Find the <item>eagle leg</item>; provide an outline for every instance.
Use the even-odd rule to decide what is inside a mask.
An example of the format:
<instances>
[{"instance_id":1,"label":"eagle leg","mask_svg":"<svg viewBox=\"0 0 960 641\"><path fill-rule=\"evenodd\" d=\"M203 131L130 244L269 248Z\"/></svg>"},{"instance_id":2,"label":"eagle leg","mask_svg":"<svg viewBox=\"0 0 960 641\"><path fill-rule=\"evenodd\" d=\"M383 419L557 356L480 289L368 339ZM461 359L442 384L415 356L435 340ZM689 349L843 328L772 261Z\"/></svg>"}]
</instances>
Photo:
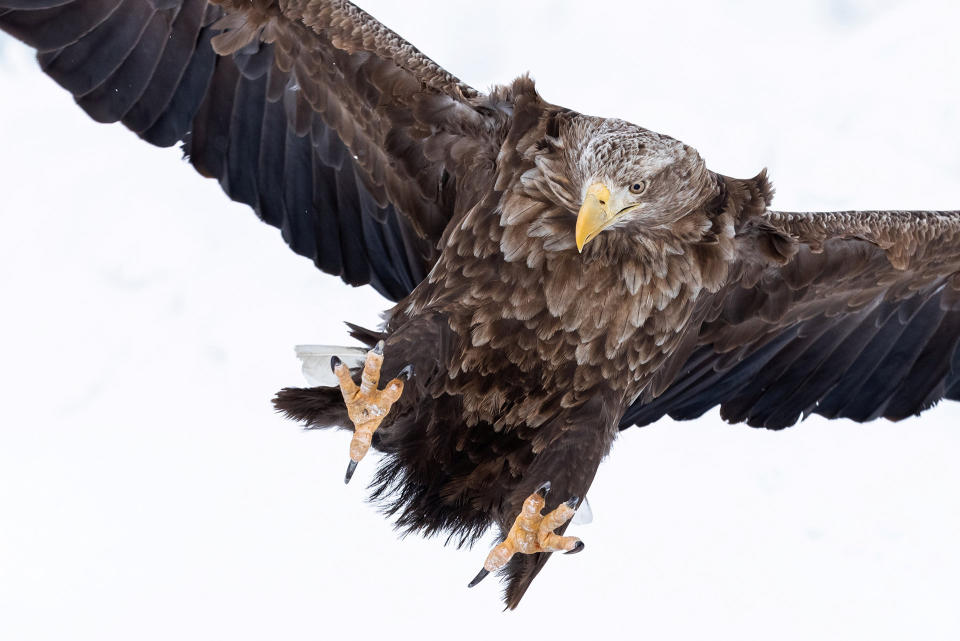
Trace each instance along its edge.
<instances>
[{"instance_id":1,"label":"eagle leg","mask_svg":"<svg viewBox=\"0 0 960 641\"><path fill-rule=\"evenodd\" d=\"M525 500L521 510L504 541L495 546L488 555L480 572L467 586L472 588L490 573L504 567L516 553L533 554L544 552L564 551L569 554L577 553L585 547L583 543L578 537L558 535L553 531L568 521L575 514L575 508L579 501L579 497L572 497L545 515L540 514L546 505L546 497L551 484L547 482Z\"/></svg>"},{"instance_id":2,"label":"eagle leg","mask_svg":"<svg viewBox=\"0 0 960 641\"><path fill-rule=\"evenodd\" d=\"M412 374L412 366L406 366L395 379L391 380L382 390L378 389L381 368L383 363L383 354L384 342L380 341L366 356L359 387L354 382L348 366L335 356L331 360L331 368L338 379L341 392L348 411L348 415L355 428L350 447L350 461L343 481L348 484L358 464L370 448L373 435L389 412L392 406L402 395L405 380L409 379Z\"/></svg>"}]
</instances>

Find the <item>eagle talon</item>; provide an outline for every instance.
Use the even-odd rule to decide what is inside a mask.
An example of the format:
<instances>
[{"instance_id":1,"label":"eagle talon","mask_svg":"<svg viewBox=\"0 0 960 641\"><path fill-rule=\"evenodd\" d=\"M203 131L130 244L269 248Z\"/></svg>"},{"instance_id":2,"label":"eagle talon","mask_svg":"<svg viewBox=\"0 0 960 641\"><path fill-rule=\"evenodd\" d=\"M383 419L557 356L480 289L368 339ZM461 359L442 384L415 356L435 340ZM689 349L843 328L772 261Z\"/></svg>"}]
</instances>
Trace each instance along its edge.
<instances>
[{"instance_id":1,"label":"eagle talon","mask_svg":"<svg viewBox=\"0 0 960 641\"><path fill-rule=\"evenodd\" d=\"M466 587L471 588L475 586L479 583L489 574L489 570L482 568L479 572L474 578Z\"/></svg>"},{"instance_id":2,"label":"eagle talon","mask_svg":"<svg viewBox=\"0 0 960 641\"><path fill-rule=\"evenodd\" d=\"M576 554L580 552L585 548L585 544L581 541L577 541L574 547L570 550L563 553L566 555L571 555Z\"/></svg>"},{"instance_id":3,"label":"eagle talon","mask_svg":"<svg viewBox=\"0 0 960 641\"><path fill-rule=\"evenodd\" d=\"M550 490L551 486L550 481L546 481L534 492L544 498L546 497Z\"/></svg>"},{"instance_id":4,"label":"eagle talon","mask_svg":"<svg viewBox=\"0 0 960 641\"><path fill-rule=\"evenodd\" d=\"M356 469L358 464L358 461L351 460L348 465L348 467L345 474L344 481L345 484L349 484Z\"/></svg>"},{"instance_id":5,"label":"eagle talon","mask_svg":"<svg viewBox=\"0 0 960 641\"><path fill-rule=\"evenodd\" d=\"M408 380L412 378L414 373L414 369L412 364L408 364L398 373L397 379L404 381Z\"/></svg>"},{"instance_id":6,"label":"eagle talon","mask_svg":"<svg viewBox=\"0 0 960 641\"><path fill-rule=\"evenodd\" d=\"M378 389L381 368L383 364L384 341L380 340L374 348L367 353L361 376L361 382L359 386L354 382L349 369L336 355L331 360L331 366L339 381L339 385L349 417L354 426L354 432L350 446L350 461L343 482L349 483L358 464L369 450L374 434L394 404L402 395L405 378L412 374L412 367L407 365L398 377L388 382L382 390Z\"/></svg>"},{"instance_id":7,"label":"eagle talon","mask_svg":"<svg viewBox=\"0 0 960 641\"><path fill-rule=\"evenodd\" d=\"M515 553L530 554L545 552L565 551L568 555L578 553L585 547L583 542L576 537L558 535L553 531L568 521L575 513L574 507L580 500L575 495L545 515L541 514L546 504L545 498L551 487L551 482L547 481L525 500L521 510L505 539L491 550L484 563L483 570L468 586L473 587L489 573L504 567Z\"/></svg>"}]
</instances>

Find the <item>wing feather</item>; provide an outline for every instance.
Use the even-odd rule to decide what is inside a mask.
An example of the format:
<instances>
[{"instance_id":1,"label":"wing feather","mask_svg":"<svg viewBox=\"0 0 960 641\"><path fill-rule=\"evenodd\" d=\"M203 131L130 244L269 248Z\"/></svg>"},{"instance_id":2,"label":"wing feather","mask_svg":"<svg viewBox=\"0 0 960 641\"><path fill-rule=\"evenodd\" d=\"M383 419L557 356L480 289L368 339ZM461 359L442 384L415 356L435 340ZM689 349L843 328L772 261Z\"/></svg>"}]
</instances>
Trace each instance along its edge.
<instances>
[{"instance_id":1,"label":"wing feather","mask_svg":"<svg viewBox=\"0 0 960 641\"><path fill-rule=\"evenodd\" d=\"M46 0L27 4L21 0L0 0L0 27L38 49L42 68L69 92L92 117L101 122L122 122L150 143L166 147L182 141L188 159L202 175L217 179L230 198L250 205L264 221L280 228L283 239L298 253L311 258L318 267L355 285L370 283L391 300L406 296L433 264L444 228L455 212L457 183L493 178L468 169L480 149L494 150L498 126L509 117L509 106L491 108L485 96L468 87L387 28L350 3L337 0Z\"/></svg>"},{"instance_id":2,"label":"wing feather","mask_svg":"<svg viewBox=\"0 0 960 641\"><path fill-rule=\"evenodd\" d=\"M770 428L783 428L814 412L830 418L844 417L863 422L881 417L898 420L921 412L945 397L954 399L960 380L960 310L956 305L960 267L960 212L892 212L767 213L743 222L738 231L739 259L726 286L702 303L697 341L689 352L676 356L684 361L672 383L659 397L643 396L625 413L620 425L647 424L667 414L678 419L696 418L718 404L725 420Z\"/></svg>"},{"instance_id":3,"label":"wing feather","mask_svg":"<svg viewBox=\"0 0 960 641\"><path fill-rule=\"evenodd\" d=\"M167 108L197 51L197 46L202 43L200 36L206 9L206 2L194 0L183 3L171 27L170 32L159 59L150 73L142 73L143 67L135 66L129 72L141 75L145 84L143 91L134 104L120 118L125 126L140 135L154 125ZM86 110L97 109L92 97L80 105ZM115 83L107 83L108 87L120 90Z\"/></svg>"},{"instance_id":4,"label":"wing feather","mask_svg":"<svg viewBox=\"0 0 960 641\"><path fill-rule=\"evenodd\" d=\"M95 121L107 123L121 120L141 96L160 59L179 13L180 7L176 7L168 12L159 12L152 14L136 42L111 75L84 95L78 95L77 102Z\"/></svg>"},{"instance_id":5,"label":"wing feather","mask_svg":"<svg viewBox=\"0 0 960 641\"><path fill-rule=\"evenodd\" d=\"M152 144L163 147L171 146L184 139L191 130L193 119L203 99L213 73L217 58L210 44L214 32L205 26L199 31L198 39L186 68L169 101L153 123L140 135L143 139Z\"/></svg>"},{"instance_id":6,"label":"wing feather","mask_svg":"<svg viewBox=\"0 0 960 641\"><path fill-rule=\"evenodd\" d=\"M63 87L76 96L82 96L101 86L123 63L140 41L141 36L155 13L152 7L135 0L123 0L119 6L100 24L75 42L54 53L40 54L41 68Z\"/></svg>"},{"instance_id":7,"label":"wing feather","mask_svg":"<svg viewBox=\"0 0 960 641\"><path fill-rule=\"evenodd\" d=\"M14 9L3 15L2 29L28 44L42 54L58 51L77 42L109 18L121 4L123 0L91 0L81 3L74 0L68 3L58 3L51 5L45 1L24 8L25 0L4 0L0 7Z\"/></svg>"}]
</instances>

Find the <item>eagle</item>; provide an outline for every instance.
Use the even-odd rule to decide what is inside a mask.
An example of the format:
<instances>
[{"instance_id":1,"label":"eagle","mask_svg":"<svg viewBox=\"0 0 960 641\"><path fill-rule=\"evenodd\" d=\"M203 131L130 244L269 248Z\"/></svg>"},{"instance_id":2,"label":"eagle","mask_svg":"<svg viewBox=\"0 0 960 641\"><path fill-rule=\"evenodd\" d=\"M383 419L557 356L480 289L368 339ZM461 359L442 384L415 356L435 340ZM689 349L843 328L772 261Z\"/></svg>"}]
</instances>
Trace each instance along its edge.
<instances>
[{"instance_id":1,"label":"eagle","mask_svg":"<svg viewBox=\"0 0 960 641\"><path fill-rule=\"evenodd\" d=\"M0 27L38 50L40 65L97 122L121 122L152 145L181 147L200 174L217 179L229 197L252 207L299 254L353 286L369 285L396 303L380 328L353 327L353 335L369 351L360 369L333 358L338 385L281 390L273 402L279 410L309 427L353 429L348 476L371 447L383 453L371 490L401 528L469 544L492 526L503 534L477 578L498 569L506 576L505 605L514 608L553 551L580 552L584 542L563 532L619 430L664 418L693 419L718 405L725 420L771 429L787 428L809 414L860 421L916 415L944 398L960 400L960 213L887 211L804 213L771 211L773 190L765 172L743 180L711 172L694 147L619 119L591 117L545 101L527 76L484 93L469 87L349 1L314 0L0 0Z\"/></svg>"}]
</instances>

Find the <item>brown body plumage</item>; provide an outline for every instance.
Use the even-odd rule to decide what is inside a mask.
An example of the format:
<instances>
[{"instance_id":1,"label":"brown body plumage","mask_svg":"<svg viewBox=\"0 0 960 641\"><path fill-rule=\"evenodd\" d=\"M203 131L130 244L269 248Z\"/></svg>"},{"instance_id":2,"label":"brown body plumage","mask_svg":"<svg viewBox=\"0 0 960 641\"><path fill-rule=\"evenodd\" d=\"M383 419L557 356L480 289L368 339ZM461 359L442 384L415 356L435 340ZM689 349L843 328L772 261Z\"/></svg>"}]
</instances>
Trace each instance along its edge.
<instances>
[{"instance_id":1,"label":"brown body plumage","mask_svg":"<svg viewBox=\"0 0 960 641\"><path fill-rule=\"evenodd\" d=\"M691 418L718 404L727 419L772 428L786 427L810 412L859 419L908 417L944 397L960 399L960 261L958 212L866 212L791 214L768 211L772 190L764 173L745 181L710 172L695 150L675 140L618 120L588 117L545 102L527 77L482 94L463 84L352 4L332 0L128 2L131 12L115 15L117 0L42 2L26 10L13 0L0 0L0 26L38 48L45 67L98 120L119 120L154 144L183 143L193 165L282 231L292 248L354 285L369 283L397 302L382 329L354 331L368 346L384 339L384 380L411 364L415 375L372 439L384 454L373 489L404 528L471 541L492 524L507 532L526 497L546 480L553 485L547 508L586 493L619 428L663 417ZM276 407L313 427L351 426L338 388L283 389ZM515 556L508 568L507 604L515 606L548 555ZM585 204L596 193L627 204L588 236L579 233ZM91 56L81 74L74 63L92 34L129 38L130 46Z\"/></svg>"}]
</instances>

